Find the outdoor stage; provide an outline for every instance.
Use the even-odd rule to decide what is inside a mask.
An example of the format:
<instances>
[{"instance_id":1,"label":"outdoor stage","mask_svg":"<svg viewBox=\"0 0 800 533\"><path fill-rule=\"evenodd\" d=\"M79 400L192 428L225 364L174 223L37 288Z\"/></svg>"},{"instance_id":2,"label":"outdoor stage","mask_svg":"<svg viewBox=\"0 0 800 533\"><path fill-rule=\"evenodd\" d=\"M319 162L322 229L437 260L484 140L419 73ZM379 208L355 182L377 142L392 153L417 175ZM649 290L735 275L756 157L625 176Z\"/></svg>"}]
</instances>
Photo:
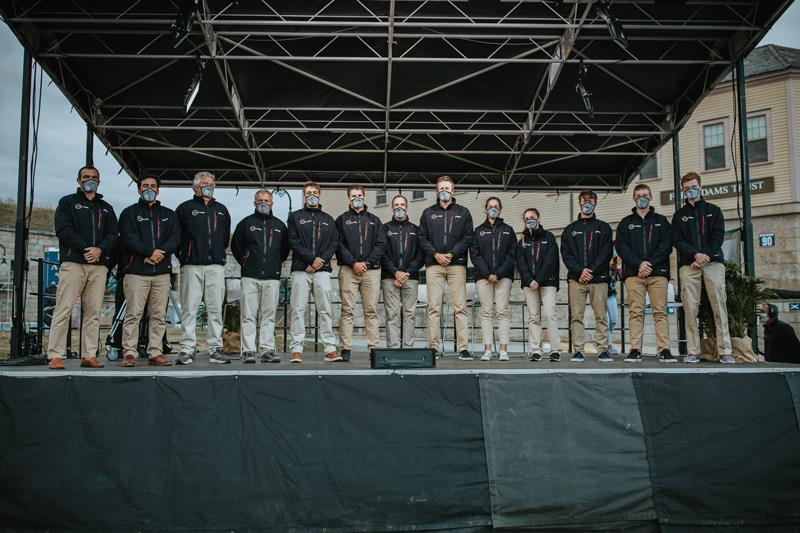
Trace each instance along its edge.
<instances>
[{"instance_id":1,"label":"outdoor stage","mask_svg":"<svg viewBox=\"0 0 800 533\"><path fill-rule=\"evenodd\" d=\"M366 354L355 354L352 363L323 363L320 354L305 354L305 364L254 364L210 365L204 361L185 367L123 369L117 360L101 370L81 370L74 359L60 372L41 367L2 368L0 380L0 525L14 529L358 531L541 529L727 530L797 531L800 526L800 368L766 364L725 366L713 363L660 365L650 358L640 365L617 363L531 363L520 357L506 363L438 359L436 370L369 370Z\"/></svg>"}]
</instances>

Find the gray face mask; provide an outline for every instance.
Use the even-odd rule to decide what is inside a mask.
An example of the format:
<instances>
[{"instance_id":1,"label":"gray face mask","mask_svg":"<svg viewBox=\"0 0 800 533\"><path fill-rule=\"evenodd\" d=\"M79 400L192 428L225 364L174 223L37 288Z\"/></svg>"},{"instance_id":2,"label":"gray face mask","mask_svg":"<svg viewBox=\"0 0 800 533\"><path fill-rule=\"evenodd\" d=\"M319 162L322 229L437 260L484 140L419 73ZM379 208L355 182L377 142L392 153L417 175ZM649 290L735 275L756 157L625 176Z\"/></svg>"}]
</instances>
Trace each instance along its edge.
<instances>
[{"instance_id":1,"label":"gray face mask","mask_svg":"<svg viewBox=\"0 0 800 533\"><path fill-rule=\"evenodd\" d=\"M205 186L201 187L201 193L202 197L211 199L212 198L213 198L214 191L214 187L212 186Z\"/></svg>"},{"instance_id":2,"label":"gray face mask","mask_svg":"<svg viewBox=\"0 0 800 533\"><path fill-rule=\"evenodd\" d=\"M399 208L398 208L393 211L394 216L397 220L401 220L405 219L406 215L406 213L405 209Z\"/></svg>"},{"instance_id":3,"label":"gray face mask","mask_svg":"<svg viewBox=\"0 0 800 533\"><path fill-rule=\"evenodd\" d=\"M315 195L311 195L306 198L306 205L310 207L315 207L319 205L319 197Z\"/></svg>"},{"instance_id":4,"label":"gray face mask","mask_svg":"<svg viewBox=\"0 0 800 533\"><path fill-rule=\"evenodd\" d=\"M141 194L143 200L147 202L151 202L155 201L156 198L158 193L153 189L149 188L144 190Z\"/></svg>"},{"instance_id":5,"label":"gray face mask","mask_svg":"<svg viewBox=\"0 0 800 533\"><path fill-rule=\"evenodd\" d=\"M97 191L99 187L99 180L88 180L83 182L82 187L85 192L89 193L93 193Z\"/></svg>"},{"instance_id":6,"label":"gray face mask","mask_svg":"<svg viewBox=\"0 0 800 533\"><path fill-rule=\"evenodd\" d=\"M538 229L539 225L539 221L535 219L532 219L525 221L525 225L528 230L534 231L534 230Z\"/></svg>"},{"instance_id":7,"label":"gray face mask","mask_svg":"<svg viewBox=\"0 0 800 533\"><path fill-rule=\"evenodd\" d=\"M686 190L684 194L685 194L688 199L694 200L700 197L701 192L699 188L691 188Z\"/></svg>"},{"instance_id":8,"label":"gray face mask","mask_svg":"<svg viewBox=\"0 0 800 533\"><path fill-rule=\"evenodd\" d=\"M364 207L364 200L361 198L355 198L351 201L353 209L360 209Z\"/></svg>"},{"instance_id":9,"label":"gray face mask","mask_svg":"<svg viewBox=\"0 0 800 533\"><path fill-rule=\"evenodd\" d=\"M271 207L268 203L264 202L260 202L256 204L256 209L259 214L265 215L269 215L271 211Z\"/></svg>"},{"instance_id":10,"label":"gray face mask","mask_svg":"<svg viewBox=\"0 0 800 533\"><path fill-rule=\"evenodd\" d=\"M594 212L595 208L594 204L588 203L586 203L581 206L581 210L583 214L588 215L592 215Z\"/></svg>"},{"instance_id":11,"label":"gray face mask","mask_svg":"<svg viewBox=\"0 0 800 533\"><path fill-rule=\"evenodd\" d=\"M451 192L447 191L442 191L438 193L438 200L445 203L450 201L452 195Z\"/></svg>"},{"instance_id":12,"label":"gray face mask","mask_svg":"<svg viewBox=\"0 0 800 533\"><path fill-rule=\"evenodd\" d=\"M646 197L642 196L637 198L636 197L635 203L637 208L641 209L645 209L649 207L650 201L650 199Z\"/></svg>"},{"instance_id":13,"label":"gray face mask","mask_svg":"<svg viewBox=\"0 0 800 533\"><path fill-rule=\"evenodd\" d=\"M500 209L492 207L487 210L487 214L489 218L496 219L499 217L501 212Z\"/></svg>"}]
</instances>

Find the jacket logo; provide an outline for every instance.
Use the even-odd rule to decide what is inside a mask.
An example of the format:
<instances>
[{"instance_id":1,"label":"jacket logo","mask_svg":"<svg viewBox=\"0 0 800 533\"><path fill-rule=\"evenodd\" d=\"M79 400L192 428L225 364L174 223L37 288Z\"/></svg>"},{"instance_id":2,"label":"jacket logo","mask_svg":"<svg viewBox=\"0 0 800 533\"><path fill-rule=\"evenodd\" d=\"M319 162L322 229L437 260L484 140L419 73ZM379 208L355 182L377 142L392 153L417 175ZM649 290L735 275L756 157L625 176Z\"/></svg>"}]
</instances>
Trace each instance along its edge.
<instances>
[{"instance_id":1,"label":"jacket logo","mask_svg":"<svg viewBox=\"0 0 800 533\"><path fill-rule=\"evenodd\" d=\"M192 210L192 216L197 216L199 214L206 214L206 212L204 211Z\"/></svg>"},{"instance_id":2,"label":"jacket logo","mask_svg":"<svg viewBox=\"0 0 800 533\"><path fill-rule=\"evenodd\" d=\"M393 232L389 230L387 230L387 236L391 236L400 235L400 232Z\"/></svg>"},{"instance_id":3,"label":"jacket logo","mask_svg":"<svg viewBox=\"0 0 800 533\"><path fill-rule=\"evenodd\" d=\"M583 232L581 231L577 231L573 230L571 234L572 237L575 237L577 235L583 235Z\"/></svg>"},{"instance_id":4,"label":"jacket logo","mask_svg":"<svg viewBox=\"0 0 800 533\"><path fill-rule=\"evenodd\" d=\"M326 226L330 225L326 222L322 222L321 224Z\"/></svg>"},{"instance_id":5,"label":"jacket logo","mask_svg":"<svg viewBox=\"0 0 800 533\"><path fill-rule=\"evenodd\" d=\"M251 232L258 231L262 231L262 229L258 227L254 226L250 226L250 228L249 228Z\"/></svg>"},{"instance_id":6,"label":"jacket logo","mask_svg":"<svg viewBox=\"0 0 800 533\"><path fill-rule=\"evenodd\" d=\"M693 220L694 217L690 216L684 216L680 219L684 222L687 222L689 220Z\"/></svg>"},{"instance_id":7,"label":"jacket logo","mask_svg":"<svg viewBox=\"0 0 800 533\"><path fill-rule=\"evenodd\" d=\"M655 224L654 223L654 227L661 227L661 224L659 223Z\"/></svg>"},{"instance_id":8,"label":"jacket logo","mask_svg":"<svg viewBox=\"0 0 800 533\"><path fill-rule=\"evenodd\" d=\"M76 210L85 209L90 209L90 207L80 204L81 203L77 203L75 204L75 208Z\"/></svg>"},{"instance_id":9,"label":"jacket logo","mask_svg":"<svg viewBox=\"0 0 800 533\"><path fill-rule=\"evenodd\" d=\"M139 215L137 215L137 221L139 222L148 221L149 219L149 217L142 217Z\"/></svg>"},{"instance_id":10,"label":"jacket logo","mask_svg":"<svg viewBox=\"0 0 800 533\"><path fill-rule=\"evenodd\" d=\"M442 218L445 216L443 215L438 215L434 213L435 214L431 214L431 218L432 220L436 220L438 218Z\"/></svg>"},{"instance_id":11,"label":"jacket logo","mask_svg":"<svg viewBox=\"0 0 800 533\"><path fill-rule=\"evenodd\" d=\"M273 231L277 233L281 233L281 230L279 229L274 229Z\"/></svg>"},{"instance_id":12,"label":"jacket logo","mask_svg":"<svg viewBox=\"0 0 800 533\"><path fill-rule=\"evenodd\" d=\"M490 231L483 230L479 232L479 235L482 237L486 235L490 235L493 233Z\"/></svg>"},{"instance_id":13,"label":"jacket logo","mask_svg":"<svg viewBox=\"0 0 800 533\"><path fill-rule=\"evenodd\" d=\"M348 225L359 224L359 221L347 220L346 219L345 224Z\"/></svg>"},{"instance_id":14,"label":"jacket logo","mask_svg":"<svg viewBox=\"0 0 800 533\"><path fill-rule=\"evenodd\" d=\"M161 219L163 222L167 222L169 219L169 217Z\"/></svg>"},{"instance_id":15,"label":"jacket logo","mask_svg":"<svg viewBox=\"0 0 800 533\"><path fill-rule=\"evenodd\" d=\"M313 223L313 220L309 219L299 219L298 222L302 225L310 223Z\"/></svg>"},{"instance_id":16,"label":"jacket logo","mask_svg":"<svg viewBox=\"0 0 800 533\"><path fill-rule=\"evenodd\" d=\"M631 230L635 228L639 228L643 227L641 225L629 224L628 229Z\"/></svg>"}]
</instances>

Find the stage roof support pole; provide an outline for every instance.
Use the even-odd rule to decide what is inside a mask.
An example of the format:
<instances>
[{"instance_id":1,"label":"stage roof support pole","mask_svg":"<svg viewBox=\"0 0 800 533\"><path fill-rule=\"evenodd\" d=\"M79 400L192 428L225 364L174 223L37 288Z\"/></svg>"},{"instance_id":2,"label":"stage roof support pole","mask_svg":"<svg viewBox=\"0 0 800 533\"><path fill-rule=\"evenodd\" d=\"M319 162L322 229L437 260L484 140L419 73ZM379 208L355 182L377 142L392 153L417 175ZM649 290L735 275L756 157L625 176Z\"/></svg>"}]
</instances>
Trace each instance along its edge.
<instances>
[{"instance_id":1,"label":"stage roof support pole","mask_svg":"<svg viewBox=\"0 0 800 533\"><path fill-rule=\"evenodd\" d=\"M679 130L675 130L673 134L672 143L673 169L674 191L674 205L676 213L681 208L682 204L681 176L680 155ZM677 310L678 324L678 350L680 355L687 355L685 314L682 304ZM680 274L676 278L677 282L675 298L676 303L682 302L681 291Z\"/></svg>"},{"instance_id":2,"label":"stage roof support pole","mask_svg":"<svg viewBox=\"0 0 800 533\"><path fill-rule=\"evenodd\" d=\"M25 322L24 312L25 308L24 280L27 269L27 255L26 251L27 237L27 230L25 222L25 215L27 199L27 186L29 158L29 134L31 103L31 92L32 58L27 46L24 50L20 124L20 136L18 168L18 190L16 200L16 214L13 277L14 293L12 323L11 348L11 357L22 357L29 354L23 353Z\"/></svg>"},{"instance_id":3,"label":"stage roof support pole","mask_svg":"<svg viewBox=\"0 0 800 533\"><path fill-rule=\"evenodd\" d=\"M94 137L92 125L89 123L87 123L86 140L86 159L85 166L94 166L93 155L93 145Z\"/></svg>"}]
</instances>

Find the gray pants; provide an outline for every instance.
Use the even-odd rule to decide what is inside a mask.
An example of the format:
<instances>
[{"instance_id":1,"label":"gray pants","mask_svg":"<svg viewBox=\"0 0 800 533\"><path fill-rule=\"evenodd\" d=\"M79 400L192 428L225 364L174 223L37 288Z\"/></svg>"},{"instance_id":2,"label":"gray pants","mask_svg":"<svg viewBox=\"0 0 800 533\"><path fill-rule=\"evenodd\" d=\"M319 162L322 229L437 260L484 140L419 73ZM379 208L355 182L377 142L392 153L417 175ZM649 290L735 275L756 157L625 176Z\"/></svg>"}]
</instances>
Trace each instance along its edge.
<instances>
[{"instance_id":1,"label":"gray pants","mask_svg":"<svg viewBox=\"0 0 800 533\"><path fill-rule=\"evenodd\" d=\"M309 294L313 291L316 312L319 319L319 337L323 344L325 353L336 351L336 339L333 333L333 328L331 302L331 289L330 272L321 272L309 273L301 271L291 272L291 311L290 348L291 352L302 352L305 339L305 313L308 306Z\"/></svg>"},{"instance_id":2,"label":"gray pants","mask_svg":"<svg viewBox=\"0 0 800 533\"><path fill-rule=\"evenodd\" d=\"M209 351L215 348L223 348L223 329L222 310L225 293L225 281L224 266L216 265L184 265L180 269L181 324L184 336L181 341L181 352L193 353L196 347L196 320L198 307L201 301L205 304L207 316L207 343Z\"/></svg>"},{"instance_id":3,"label":"gray pants","mask_svg":"<svg viewBox=\"0 0 800 533\"><path fill-rule=\"evenodd\" d=\"M386 342L387 348L400 348L400 334L401 312L403 329L402 340L402 348L413 348L415 337L415 311L418 298L418 281L410 279L400 288L394 286L394 279L384 279L381 281L386 317Z\"/></svg>"},{"instance_id":4,"label":"gray pants","mask_svg":"<svg viewBox=\"0 0 800 533\"><path fill-rule=\"evenodd\" d=\"M279 301L280 285L280 280L265 280L243 277L241 281L241 345L243 353L256 351L256 334L258 330L258 347L260 352L275 352L275 316Z\"/></svg>"}]
</instances>

